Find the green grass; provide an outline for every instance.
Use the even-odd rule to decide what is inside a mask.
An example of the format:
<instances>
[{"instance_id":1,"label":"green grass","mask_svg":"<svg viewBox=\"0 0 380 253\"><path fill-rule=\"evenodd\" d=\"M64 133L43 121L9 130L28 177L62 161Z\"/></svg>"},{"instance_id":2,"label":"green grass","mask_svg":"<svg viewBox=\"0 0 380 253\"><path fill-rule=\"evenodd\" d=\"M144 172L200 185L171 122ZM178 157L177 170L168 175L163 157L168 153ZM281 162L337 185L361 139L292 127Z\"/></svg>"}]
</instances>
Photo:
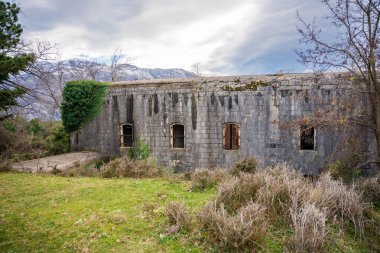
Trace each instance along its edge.
<instances>
[{"instance_id":1,"label":"green grass","mask_svg":"<svg viewBox=\"0 0 380 253\"><path fill-rule=\"evenodd\" d=\"M166 227L165 207L169 201L183 201L190 210L198 210L210 199L214 196L216 190L209 190L205 192L190 192L187 182L170 182L164 179L112 179L90 178L70 178L42 175L20 174L0 174L0 252L198 252L202 250L189 235L181 234L174 236L160 237Z\"/></svg>"},{"instance_id":2,"label":"green grass","mask_svg":"<svg viewBox=\"0 0 380 253\"><path fill-rule=\"evenodd\" d=\"M171 181L163 178L151 179L110 179L82 177L75 177L71 178L38 174L25 174L0 173L0 252L206 252L218 252L214 245L203 240L197 224L189 231L170 236L165 236L164 232L168 225L165 213L165 208L170 201L181 201L185 203L186 207L195 213L210 200L215 196L215 188L210 190L193 192L189 191L190 186L188 181ZM356 239L354 233L349 232L339 236L338 229L330 226L331 232L329 241L324 250L328 252L372 252L368 246L369 241L363 241ZM285 224L272 224L264 241L263 252L283 252L287 241L291 234L291 228ZM380 219L380 209L376 209L375 215Z\"/></svg>"}]
</instances>

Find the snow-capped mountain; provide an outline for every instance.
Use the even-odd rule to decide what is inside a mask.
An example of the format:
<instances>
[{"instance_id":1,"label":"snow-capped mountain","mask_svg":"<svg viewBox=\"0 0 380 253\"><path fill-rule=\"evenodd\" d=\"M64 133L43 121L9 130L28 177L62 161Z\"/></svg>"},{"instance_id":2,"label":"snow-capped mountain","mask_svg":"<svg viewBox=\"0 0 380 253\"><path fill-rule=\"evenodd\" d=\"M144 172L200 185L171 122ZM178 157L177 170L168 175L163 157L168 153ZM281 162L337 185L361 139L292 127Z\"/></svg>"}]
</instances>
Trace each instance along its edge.
<instances>
[{"instance_id":1,"label":"snow-capped mountain","mask_svg":"<svg viewBox=\"0 0 380 253\"><path fill-rule=\"evenodd\" d=\"M196 74L180 69L158 69L140 68L130 64L115 64L112 66L86 60L73 59L64 61L40 61L31 65L28 70L14 77L14 81L34 92L34 95L27 98L20 102L23 106L28 114L32 114L32 117L44 117L56 119L60 119L60 105L62 97L62 91L66 82L73 80L92 80L109 82L114 81L120 81L171 78L185 78L194 77Z\"/></svg>"},{"instance_id":2,"label":"snow-capped mountain","mask_svg":"<svg viewBox=\"0 0 380 253\"><path fill-rule=\"evenodd\" d=\"M119 64L112 67L106 64L102 64L86 60L74 59L56 62L42 62L38 63L39 67L53 74L59 74L63 76L63 81L66 81L78 79L87 79L101 81L119 81L142 80L151 79L174 78L185 78L194 77L195 74L185 70L176 68L170 69L166 69L156 68L152 69L148 68L142 68L129 64Z\"/></svg>"}]
</instances>

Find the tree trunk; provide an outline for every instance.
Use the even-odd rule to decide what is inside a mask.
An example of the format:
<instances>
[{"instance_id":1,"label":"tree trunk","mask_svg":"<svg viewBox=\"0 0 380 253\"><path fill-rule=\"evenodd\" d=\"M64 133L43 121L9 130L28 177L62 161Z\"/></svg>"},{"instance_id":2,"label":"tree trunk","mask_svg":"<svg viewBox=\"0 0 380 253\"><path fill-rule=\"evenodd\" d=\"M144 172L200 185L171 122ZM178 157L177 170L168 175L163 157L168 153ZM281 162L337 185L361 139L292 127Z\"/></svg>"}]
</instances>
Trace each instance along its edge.
<instances>
[{"instance_id":1,"label":"tree trunk","mask_svg":"<svg viewBox=\"0 0 380 253\"><path fill-rule=\"evenodd\" d=\"M376 120L375 118L376 124L376 132L375 130L377 145L377 158L376 167L379 171L380 167L380 91L378 91L380 90L376 91L375 100L375 114Z\"/></svg>"}]
</instances>

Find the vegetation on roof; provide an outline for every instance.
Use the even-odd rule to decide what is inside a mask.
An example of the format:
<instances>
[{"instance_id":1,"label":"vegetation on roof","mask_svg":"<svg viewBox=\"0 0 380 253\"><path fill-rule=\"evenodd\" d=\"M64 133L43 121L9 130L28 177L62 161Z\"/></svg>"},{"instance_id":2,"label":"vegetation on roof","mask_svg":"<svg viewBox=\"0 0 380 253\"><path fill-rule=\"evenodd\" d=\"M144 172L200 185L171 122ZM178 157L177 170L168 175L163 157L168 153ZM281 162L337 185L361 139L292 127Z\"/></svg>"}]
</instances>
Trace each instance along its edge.
<instances>
[{"instance_id":1,"label":"vegetation on roof","mask_svg":"<svg viewBox=\"0 0 380 253\"><path fill-rule=\"evenodd\" d=\"M258 87L265 87L270 85L271 84L260 80L258 81L251 81L250 83L243 85L224 85L222 88L223 91L246 91L251 90L256 91ZM240 80L240 79L238 79L233 82L238 83L242 82ZM238 80L240 81L237 81Z\"/></svg>"}]
</instances>

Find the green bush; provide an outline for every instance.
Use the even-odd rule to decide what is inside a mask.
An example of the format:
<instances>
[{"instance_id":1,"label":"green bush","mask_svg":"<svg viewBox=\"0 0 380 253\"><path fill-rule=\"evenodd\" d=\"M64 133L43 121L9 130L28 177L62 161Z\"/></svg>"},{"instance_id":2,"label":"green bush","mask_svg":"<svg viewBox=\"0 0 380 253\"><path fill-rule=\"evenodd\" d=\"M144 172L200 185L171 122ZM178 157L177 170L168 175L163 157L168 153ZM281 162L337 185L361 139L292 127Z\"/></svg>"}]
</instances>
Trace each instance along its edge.
<instances>
[{"instance_id":1,"label":"green bush","mask_svg":"<svg viewBox=\"0 0 380 253\"><path fill-rule=\"evenodd\" d=\"M69 133L67 133L65 129L61 123L59 123L52 129L52 134L48 137L48 141L49 145L48 152L51 155L55 155L69 152L70 150L70 142Z\"/></svg>"},{"instance_id":2,"label":"green bush","mask_svg":"<svg viewBox=\"0 0 380 253\"><path fill-rule=\"evenodd\" d=\"M131 147L128 151L128 157L133 160L145 160L149 157L150 153L150 149L149 145L145 142L142 140L140 139L136 142L135 143L133 147Z\"/></svg>"},{"instance_id":3,"label":"green bush","mask_svg":"<svg viewBox=\"0 0 380 253\"><path fill-rule=\"evenodd\" d=\"M38 119L33 119L28 122L27 127L28 132L34 136L42 136L44 131L44 129L42 125L40 120Z\"/></svg>"},{"instance_id":4,"label":"green bush","mask_svg":"<svg viewBox=\"0 0 380 253\"><path fill-rule=\"evenodd\" d=\"M81 127L95 118L100 112L102 108L107 89L107 84L105 83L94 81L86 81L83 80L79 81L73 81L67 82L63 91L62 96L62 103L61 107L63 126L67 132L72 132L76 131Z\"/></svg>"}]
</instances>

